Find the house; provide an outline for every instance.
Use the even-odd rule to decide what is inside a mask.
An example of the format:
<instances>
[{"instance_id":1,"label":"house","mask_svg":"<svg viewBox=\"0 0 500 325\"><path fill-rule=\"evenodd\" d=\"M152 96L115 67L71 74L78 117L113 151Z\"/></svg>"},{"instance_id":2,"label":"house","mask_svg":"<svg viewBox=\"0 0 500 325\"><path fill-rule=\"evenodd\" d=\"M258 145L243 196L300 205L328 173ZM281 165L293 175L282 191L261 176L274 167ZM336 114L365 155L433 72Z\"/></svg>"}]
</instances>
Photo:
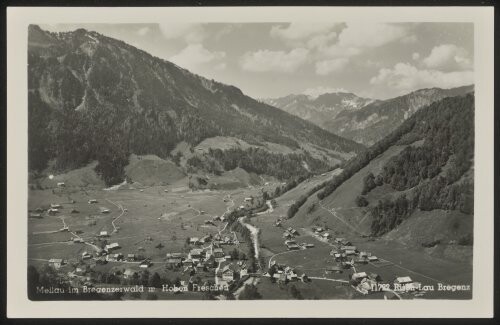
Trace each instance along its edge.
<instances>
[{"instance_id":1,"label":"house","mask_svg":"<svg viewBox=\"0 0 500 325\"><path fill-rule=\"evenodd\" d=\"M77 237L73 238L73 243L84 243L84 240L80 237Z\"/></svg>"},{"instance_id":2,"label":"house","mask_svg":"<svg viewBox=\"0 0 500 325\"><path fill-rule=\"evenodd\" d=\"M292 241L287 244L286 245L289 251L290 250L296 250L301 249L299 248L301 247L294 242Z\"/></svg>"},{"instance_id":3,"label":"house","mask_svg":"<svg viewBox=\"0 0 500 325\"><path fill-rule=\"evenodd\" d=\"M321 236L325 239L330 239L331 237L330 233L326 232L327 233L323 233Z\"/></svg>"},{"instance_id":4,"label":"house","mask_svg":"<svg viewBox=\"0 0 500 325\"><path fill-rule=\"evenodd\" d=\"M136 258L135 254L129 254L131 253L127 254L127 261L128 261L132 262L136 260Z\"/></svg>"},{"instance_id":5,"label":"house","mask_svg":"<svg viewBox=\"0 0 500 325\"><path fill-rule=\"evenodd\" d=\"M324 231L322 227L314 227L313 230L315 233L320 233Z\"/></svg>"},{"instance_id":6,"label":"house","mask_svg":"<svg viewBox=\"0 0 500 325\"><path fill-rule=\"evenodd\" d=\"M224 267L220 273L221 273L222 280L227 281L233 281L235 277L235 273L233 269L232 267L231 269L231 264L229 264L225 266Z\"/></svg>"},{"instance_id":7,"label":"house","mask_svg":"<svg viewBox=\"0 0 500 325\"><path fill-rule=\"evenodd\" d=\"M30 212L28 216L30 218L38 218L38 219L42 218L42 215L40 213L36 213Z\"/></svg>"},{"instance_id":8,"label":"house","mask_svg":"<svg viewBox=\"0 0 500 325\"><path fill-rule=\"evenodd\" d=\"M360 282L363 279L368 277L369 276L365 273L367 272L357 272L359 273L354 273L351 278L356 281Z\"/></svg>"},{"instance_id":9,"label":"house","mask_svg":"<svg viewBox=\"0 0 500 325\"><path fill-rule=\"evenodd\" d=\"M341 273L343 272L343 268L341 266L335 265L333 266L327 266L326 270L325 268L325 273L329 274L332 273Z\"/></svg>"},{"instance_id":10,"label":"house","mask_svg":"<svg viewBox=\"0 0 500 325\"><path fill-rule=\"evenodd\" d=\"M118 243L111 243L113 244L109 244L105 246L104 250L108 252L121 248Z\"/></svg>"},{"instance_id":11,"label":"house","mask_svg":"<svg viewBox=\"0 0 500 325\"><path fill-rule=\"evenodd\" d=\"M142 268L147 268L151 266L152 264L150 260L146 259L147 260L143 260L140 264L139 267Z\"/></svg>"},{"instance_id":12,"label":"house","mask_svg":"<svg viewBox=\"0 0 500 325\"><path fill-rule=\"evenodd\" d=\"M50 207L52 209L61 209L62 207L62 205L58 204L51 204Z\"/></svg>"},{"instance_id":13,"label":"house","mask_svg":"<svg viewBox=\"0 0 500 325\"><path fill-rule=\"evenodd\" d=\"M192 245L200 244L200 239L197 237L192 237L190 238L189 239L189 243Z\"/></svg>"},{"instance_id":14,"label":"house","mask_svg":"<svg viewBox=\"0 0 500 325\"><path fill-rule=\"evenodd\" d=\"M397 277L395 281L394 280L394 284L408 284L413 282L411 278L409 276L405 276L403 277Z\"/></svg>"},{"instance_id":15,"label":"house","mask_svg":"<svg viewBox=\"0 0 500 325\"><path fill-rule=\"evenodd\" d=\"M203 243L206 243L211 241L212 237L211 235L207 235L203 237L199 240Z\"/></svg>"},{"instance_id":16,"label":"house","mask_svg":"<svg viewBox=\"0 0 500 325\"><path fill-rule=\"evenodd\" d=\"M88 201L89 204L94 204L98 203L97 199L91 199L89 200Z\"/></svg>"},{"instance_id":17,"label":"house","mask_svg":"<svg viewBox=\"0 0 500 325\"><path fill-rule=\"evenodd\" d=\"M314 244L310 243L304 243L303 246L307 248L313 248L316 246Z\"/></svg>"},{"instance_id":18,"label":"house","mask_svg":"<svg viewBox=\"0 0 500 325\"><path fill-rule=\"evenodd\" d=\"M99 236L100 237L108 237L109 235L107 231L100 231Z\"/></svg>"},{"instance_id":19,"label":"house","mask_svg":"<svg viewBox=\"0 0 500 325\"><path fill-rule=\"evenodd\" d=\"M201 258L204 254L204 253L203 249L192 249L189 254L189 257L192 259L197 259Z\"/></svg>"},{"instance_id":20,"label":"house","mask_svg":"<svg viewBox=\"0 0 500 325\"><path fill-rule=\"evenodd\" d=\"M368 253L363 251L359 253L359 257L368 257Z\"/></svg>"},{"instance_id":21,"label":"house","mask_svg":"<svg viewBox=\"0 0 500 325\"><path fill-rule=\"evenodd\" d=\"M69 212L74 214L76 213L80 213L79 212L77 209L73 209Z\"/></svg>"},{"instance_id":22,"label":"house","mask_svg":"<svg viewBox=\"0 0 500 325\"><path fill-rule=\"evenodd\" d=\"M346 256L354 255L357 253L353 250L347 250L344 252Z\"/></svg>"},{"instance_id":23,"label":"house","mask_svg":"<svg viewBox=\"0 0 500 325\"><path fill-rule=\"evenodd\" d=\"M180 258L175 258L171 257L173 258L168 258L166 261L166 265L172 266L173 267L177 267L181 265L182 263L182 259Z\"/></svg>"},{"instance_id":24,"label":"house","mask_svg":"<svg viewBox=\"0 0 500 325\"><path fill-rule=\"evenodd\" d=\"M343 245L345 246L341 246L341 250L344 251L350 250L355 251L357 250L357 247L355 246L349 246Z\"/></svg>"},{"instance_id":25,"label":"house","mask_svg":"<svg viewBox=\"0 0 500 325\"><path fill-rule=\"evenodd\" d=\"M283 238L288 239L292 238L293 237L291 233L287 231L286 230L283 234Z\"/></svg>"},{"instance_id":26,"label":"house","mask_svg":"<svg viewBox=\"0 0 500 325\"><path fill-rule=\"evenodd\" d=\"M245 199L244 197L244 202L250 202L254 199L251 197L246 197Z\"/></svg>"},{"instance_id":27,"label":"house","mask_svg":"<svg viewBox=\"0 0 500 325\"><path fill-rule=\"evenodd\" d=\"M57 214L59 211L60 210L53 208L51 208L47 210L47 213L52 216Z\"/></svg>"},{"instance_id":28,"label":"house","mask_svg":"<svg viewBox=\"0 0 500 325\"><path fill-rule=\"evenodd\" d=\"M58 182L57 185L59 187L65 187L66 186L64 182Z\"/></svg>"},{"instance_id":29,"label":"house","mask_svg":"<svg viewBox=\"0 0 500 325\"><path fill-rule=\"evenodd\" d=\"M82 259L89 259L93 256L91 254L86 251L82 253Z\"/></svg>"},{"instance_id":30,"label":"house","mask_svg":"<svg viewBox=\"0 0 500 325\"><path fill-rule=\"evenodd\" d=\"M302 282L308 282L309 280L309 279L306 274L302 274L299 278Z\"/></svg>"},{"instance_id":31,"label":"house","mask_svg":"<svg viewBox=\"0 0 500 325\"><path fill-rule=\"evenodd\" d=\"M62 259L57 258L53 258L49 260L49 265L56 269L59 269L63 264L64 266L64 260Z\"/></svg>"},{"instance_id":32,"label":"house","mask_svg":"<svg viewBox=\"0 0 500 325\"><path fill-rule=\"evenodd\" d=\"M136 273L137 275L137 272L136 272L131 269L126 269L123 274L123 276L125 279L129 279L133 278Z\"/></svg>"},{"instance_id":33,"label":"house","mask_svg":"<svg viewBox=\"0 0 500 325\"><path fill-rule=\"evenodd\" d=\"M188 257L187 259L183 261L183 266L187 267L191 267L193 265L193 261L192 259Z\"/></svg>"},{"instance_id":34,"label":"house","mask_svg":"<svg viewBox=\"0 0 500 325\"><path fill-rule=\"evenodd\" d=\"M217 248L213 250L213 254L215 258L220 258L224 257L224 253L222 248Z\"/></svg>"},{"instance_id":35,"label":"house","mask_svg":"<svg viewBox=\"0 0 500 325\"><path fill-rule=\"evenodd\" d=\"M378 257L376 256L369 256L368 259L368 261L372 262L377 261L378 261Z\"/></svg>"},{"instance_id":36,"label":"house","mask_svg":"<svg viewBox=\"0 0 500 325\"><path fill-rule=\"evenodd\" d=\"M110 212L110 210L104 207L100 207L100 212L104 214L106 214Z\"/></svg>"}]
</instances>

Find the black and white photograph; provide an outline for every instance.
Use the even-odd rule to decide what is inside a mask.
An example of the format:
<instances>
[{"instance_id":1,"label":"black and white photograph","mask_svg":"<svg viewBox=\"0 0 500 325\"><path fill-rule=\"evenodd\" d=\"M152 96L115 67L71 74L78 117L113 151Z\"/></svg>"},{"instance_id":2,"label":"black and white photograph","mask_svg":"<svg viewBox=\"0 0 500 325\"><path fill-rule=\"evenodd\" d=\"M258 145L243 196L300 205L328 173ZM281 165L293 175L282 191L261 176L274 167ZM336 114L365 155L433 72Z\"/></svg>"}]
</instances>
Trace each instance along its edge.
<instances>
[{"instance_id":1,"label":"black and white photograph","mask_svg":"<svg viewBox=\"0 0 500 325\"><path fill-rule=\"evenodd\" d=\"M16 107L25 111L27 136L25 182L27 198L16 218L25 223L26 267L17 269L26 281L24 296L30 301L199 301L257 300L262 301L386 301L393 300L472 301L475 293L477 218L493 219L493 215L478 214L477 173L485 172L478 157L477 130L488 125L476 125L476 115L494 108L478 104L477 65L483 54L477 52L477 27L472 20L438 21L362 21L337 16L331 20L201 21L193 21L89 22L85 20L29 20L20 43L24 42L26 107Z\"/></svg>"}]
</instances>

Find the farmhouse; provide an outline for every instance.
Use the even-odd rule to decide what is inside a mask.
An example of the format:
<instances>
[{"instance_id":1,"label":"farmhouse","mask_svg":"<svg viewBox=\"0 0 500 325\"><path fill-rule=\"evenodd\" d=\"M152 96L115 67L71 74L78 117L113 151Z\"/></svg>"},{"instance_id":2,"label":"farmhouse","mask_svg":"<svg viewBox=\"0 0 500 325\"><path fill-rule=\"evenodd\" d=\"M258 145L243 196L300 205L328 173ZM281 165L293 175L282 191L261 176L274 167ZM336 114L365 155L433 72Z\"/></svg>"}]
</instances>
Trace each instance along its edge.
<instances>
[{"instance_id":1,"label":"farmhouse","mask_svg":"<svg viewBox=\"0 0 500 325\"><path fill-rule=\"evenodd\" d=\"M107 231L100 231L99 236L100 237L108 237L109 235Z\"/></svg>"},{"instance_id":2,"label":"farmhouse","mask_svg":"<svg viewBox=\"0 0 500 325\"><path fill-rule=\"evenodd\" d=\"M189 243L192 245L196 245L201 244L200 241L201 240L197 237L190 237L189 239Z\"/></svg>"},{"instance_id":3,"label":"farmhouse","mask_svg":"<svg viewBox=\"0 0 500 325\"><path fill-rule=\"evenodd\" d=\"M299 247L295 242L292 242L294 241L290 242L287 244L286 245L289 251L290 250L296 250L300 249L300 245Z\"/></svg>"},{"instance_id":4,"label":"farmhouse","mask_svg":"<svg viewBox=\"0 0 500 325\"><path fill-rule=\"evenodd\" d=\"M283 233L283 238L288 239L292 238L293 236L290 232L286 231Z\"/></svg>"},{"instance_id":5,"label":"farmhouse","mask_svg":"<svg viewBox=\"0 0 500 325\"><path fill-rule=\"evenodd\" d=\"M97 199L91 199L89 200L88 201L89 204L94 204L98 203Z\"/></svg>"},{"instance_id":6,"label":"farmhouse","mask_svg":"<svg viewBox=\"0 0 500 325\"><path fill-rule=\"evenodd\" d=\"M223 281L232 281L237 278L238 274L238 267L233 264L228 264L224 266L220 272Z\"/></svg>"},{"instance_id":7,"label":"farmhouse","mask_svg":"<svg viewBox=\"0 0 500 325\"><path fill-rule=\"evenodd\" d=\"M65 187L66 186L64 182L58 182L57 185L59 187Z\"/></svg>"},{"instance_id":8,"label":"farmhouse","mask_svg":"<svg viewBox=\"0 0 500 325\"><path fill-rule=\"evenodd\" d=\"M58 269L64 264L64 260L62 259L57 258L53 258L49 260L49 265L56 269Z\"/></svg>"},{"instance_id":9,"label":"farmhouse","mask_svg":"<svg viewBox=\"0 0 500 325\"><path fill-rule=\"evenodd\" d=\"M58 204L52 204L50 205L51 209L61 209L62 207L62 205Z\"/></svg>"},{"instance_id":10,"label":"farmhouse","mask_svg":"<svg viewBox=\"0 0 500 325\"><path fill-rule=\"evenodd\" d=\"M132 262L136 260L136 258L135 254L133 254L129 253L128 255L127 253L127 260L131 262Z\"/></svg>"},{"instance_id":11,"label":"farmhouse","mask_svg":"<svg viewBox=\"0 0 500 325\"><path fill-rule=\"evenodd\" d=\"M201 258L204 254L204 253L203 249L192 249L189 254L189 257L192 259L197 259Z\"/></svg>"},{"instance_id":12,"label":"farmhouse","mask_svg":"<svg viewBox=\"0 0 500 325\"><path fill-rule=\"evenodd\" d=\"M331 236L329 233L323 233L322 236L324 239L328 239L332 237Z\"/></svg>"},{"instance_id":13,"label":"farmhouse","mask_svg":"<svg viewBox=\"0 0 500 325\"><path fill-rule=\"evenodd\" d=\"M74 239L73 237L73 242L76 243L84 243L84 240L80 237L75 237Z\"/></svg>"},{"instance_id":14,"label":"farmhouse","mask_svg":"<svg viewBox=\"0 0 500 325\"><path fill-rule=\"evenodd\" d=\"M320 233L324 231L325 230L321 227L314 227L313 230L315 233Z\"/></svg>"},{"instance_id":15,"label":"farmhouse","mask_svg":"<svg viewBox=\"0 0 500 325\"><path fill-rule=\"evenodd\" d=\"M345 250L344 254L347 256L354 255L357 253L353 250Z\"/></svg>"},{"instance_id":16,"label":"farmhouse","mask_svg":"<svg viewBox=\"0 0 500 325\"><path fill-rule=\"evenodd\" d=\"M376 256L369 256L368 259L368 261L372 262L377 261L378 261L378 257Z\"/></svg>"},{"instance_id":17,"label":"farmhouse","mask_svg":"<svg viewBox=\"0 0 500 325\"><path fill-rule=\"evenodd\" d=\"M59 211L60 210L53 208L48 209L48 214L52 216L57 214Z\"/></svg>"},{"instance_id":18,"label":"farmhouse","mask_svg":"<svg viewBox=\"0 0 500 325\"><path fill-rule=\"evenodd\" d=\"M244 197L244 202L249 202L253 200L253 198L251 197L246 197L245 199Z\"/></svg>"},{"instance_id":19,"label":"farmhouse","mask_svg":"<svg viewBox=\"0 0 500 325\"><path fill-rule=\"evenodd\" d=\"M188 257L187 259L183 261L183 265L187 267L191 267L193 265L193 261L192 259Z\"/></svg>"},{"instance_id":20,"label":"farmhouse","mask_svg":"<svg viewBox=\"0 0 500 325\"><path fill-rule=\"evenodd\" d=\"M347 250L356 251L357 249L357 247L355 246L342 246L341 249L343 251L349 251Z\"/></svg>"},{"instance_id":21,"label":"farmhouse","mask_svg":"<svg viewBox=\"0 0 500 325\"><path fill-rule=\"evenodd\" d=\"M82 259L89 259L93 256L91 254L86 251L82 253Z\"/></svg>"},{"instance_id":22,"label":"farmhouse","mask_svg":"<svg viewBox=\"0 0 500 325\"><path fill-rule=\"evenodd\" d=\"M402 277L397 277L395 281L393 282L396 284L406 284L411 283L413 282L411 278L409 276L406 276Z\"/></svg>"},{"instance_id":23,"label":"farmhouse","mask_svg":"<svg viewBox=\"0 0 500 325\"><path fill-rule=\"evenodd\" d=\"M80 212L76 209L73 209L69 212L72 213L78 213Z\"/></svg>"},{"instance_id":24,"label":"farmhouse","mask_svg":"<svg viewBox=\"0 0 500 325\"><path fill-rule=\"evenodd\" d=\"M142 268L147 268L151 266L152 264L150 260L146 259L147 260L142 261L139 266Z\"/></svg>"},{"instance_id":25,"label":"farmhouse","mask_svg":"<svg viewBox=\"0 0 500 325\"><path fill-rule=\"evenodd\" d=\"M215 258L220 258L224 257L224 253L222 248L217 248L213 250L213 254Z\"/></svg>"},{"instance_id":26,"label":"farmhouse","mask_svg":"<svg viewBox=\"0 0 500 325\"><path fill-rule=\"evenodd\" d=\"M104 214L106 214L110 212L110 210L104 207L100 207L100 212Z\"/></svg>"},{"instance_id":27,"label":"farmhouse","mask_svg":"<svg viewBox=\"0 0 500 325\"><path fill-rule=\"evenodd\" d=\"M173 267L177 267L181 265L182 261L182 259L180 258L175 258L171 257L173 258L168 258L166 261L166 265L173 266Z\"/></svg>"},{"instance_id":28,"label":"farmhouse","mask_svg":"<svg viewBox=\"0 0 500 325\"><path fill-rule=\"evenodd\" d=\"M113 244L109 244L105 246L104 250L108 252L121 248L118 243L111 243Z\"/></svg>"},{"instance_id":29,"label":"farmhouse","mask_svg":"<svg viewBox=\"0 0 500 325\"><path fill-rule=\"evenodd\" d=\"M303 243L303 246L307 248L313 248L316 246L314 244L310 243Z\"/></svg>"},{"instance_id":30,"label":"farmhouse","mask_svg":"<svg viewBox=\"0 0 500 325\"><path fill-rule=\"evenodd\" d=\"M355 273L352 275L352 279L359 282L363 279L368 277L369 276L365 273L367 272L357 272L359 273Z\"/></svg>"},{"instance_id":31,"label":"farmhouse","mask_svg":"<svg viewBox=\"0 0 500 325\"><path fill-rule=\"evenodd\" d=\"M325 271L325 273L329 274L332 273L342 273L343 271L342 267L337 265L333 266L328 266Z\"/></svg>"}]
</instances>

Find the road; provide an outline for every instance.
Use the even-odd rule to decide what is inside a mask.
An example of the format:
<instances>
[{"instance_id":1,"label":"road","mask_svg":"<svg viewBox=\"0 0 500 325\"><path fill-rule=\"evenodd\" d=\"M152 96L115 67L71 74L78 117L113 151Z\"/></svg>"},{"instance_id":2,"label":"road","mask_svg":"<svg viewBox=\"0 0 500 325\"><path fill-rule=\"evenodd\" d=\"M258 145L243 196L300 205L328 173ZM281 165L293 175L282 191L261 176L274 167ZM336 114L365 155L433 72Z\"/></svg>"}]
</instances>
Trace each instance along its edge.
<instances>
[{"instance_id":1,"label":"road","mask_svg":"<svg viewBox=\"0 0 500 325\"><path fill-rule=\"evenodd\" d=\"M108 202L114 205L120 209L121 209L121 214L117 217L113 219L111 223L114 229L114 232L117 232L118 230L115 224L115 221L122 217L125 212L125 211L122 205L114 202L108 199L106 199Z\"/></svg>"}]
</instances>

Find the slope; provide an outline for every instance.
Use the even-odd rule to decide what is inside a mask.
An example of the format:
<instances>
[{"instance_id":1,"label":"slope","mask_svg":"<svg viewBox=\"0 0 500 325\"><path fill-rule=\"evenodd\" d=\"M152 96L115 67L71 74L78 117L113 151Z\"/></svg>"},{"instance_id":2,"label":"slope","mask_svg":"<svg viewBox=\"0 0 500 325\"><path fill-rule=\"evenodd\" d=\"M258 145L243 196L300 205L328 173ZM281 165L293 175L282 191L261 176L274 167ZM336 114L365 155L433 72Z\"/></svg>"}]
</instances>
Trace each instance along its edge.
<instances>
[{"instance_id":1,"label":"slope","mask_svg":"<svg viewBox=\"0 0 500 325\"><path fill-rule=\"evenodd\" d=\"M237 88L200 77L167 61L155 57L123 42L81 28L73 32L51 33L42 30L37 26L31 25L29 29L28 63L29 113L29 168L42 171L49 160L55 158L57 169L76 168L96 159L99 163L95 168L107 183L117 183L123 179L123 169L131 153L139 155L153 154L166 159L177 144L183 141L193 146L208 138L219 136L236 137L252 144L275 143L295 149L317 146L335 152L354 154L363 150L363 146L330 133L306 121L246 96Z\"/></svg>"}]
</instances>

